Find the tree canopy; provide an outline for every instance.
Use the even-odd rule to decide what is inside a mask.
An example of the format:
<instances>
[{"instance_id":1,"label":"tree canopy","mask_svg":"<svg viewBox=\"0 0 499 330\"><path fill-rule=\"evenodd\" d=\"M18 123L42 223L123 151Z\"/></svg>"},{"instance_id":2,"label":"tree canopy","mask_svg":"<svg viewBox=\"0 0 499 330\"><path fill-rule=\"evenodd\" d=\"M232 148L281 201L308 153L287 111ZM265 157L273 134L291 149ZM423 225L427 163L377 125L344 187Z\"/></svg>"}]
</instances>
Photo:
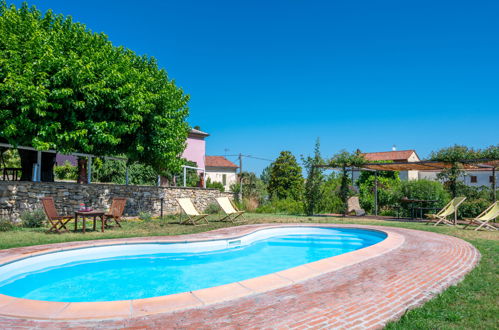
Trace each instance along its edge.
<instances>
[{"instance_id":1,"label":"tree canopy","mask_svg":"<svg viewBox=\"0 0 499 330\"><path fill-rule=\"evenodd\" d=\"M30 7L25 3L19 8L7 6L5 0L0 2L0 140L15 145L31 146L39 150L54 149L63 153L78 152L93 154L98 156L124 155L133 162L137 161L152 166L157 172L178 171L182 162L180 155L184 149L189 127L185 120L188 115L188 96L170 80L165 70L159 68L155 58L138 55L129 49L114 46L103 33L93 33L85 25L74 22L71 17L55 14L50 10L43 14L34 7Z\"/></svg>"},{"instance_id":2,"label":"tree canopy","mask_svg":"<svg viewBox=\"0 0 499 330\"><path fill-rule=\"evenodd\" d=\"M270 171L270 177L268 185L268 191L271 198L283 199L290 198L296 200L301 200L303 195L303 186L304 182L302 174L302 169L298 164L294 155L289 151L282 151L277 159L271 164Z\"/></svg>"},{"instance_id":3,"label":"tree canopy","mask_svg":"<svg viewBox=\"0 0 499 330\"><path fill-rule=\"evenodd\" d=\"M443 170L437 174L437 178L443 181L447 186L453 197L457 197L458 178L464 174L462 163L462 161L480 158L481 154L480 152L468 147L459 145L454 145L454 146L443 148L430 154L430 160L439 161L450 163L451 167Z\"/></svg>"},{"instance_id":4,"label":"tree canopy","mask_svg":"<svg viewBox=\"0 0 499 330\"><path fill-rule=\"evenodd\" d=\"M454 146L443 148L430 154L430 158L431 160L447 162L453 165L449 168L443 170L436 176L443 181L450 191L453 197L457 197L459 183L458 182L459 177L464 174L462 163L464 161L476 159L499 160L499 145L493 145L485 149L475 149L460 145L454 145Z\"/></svg>"}]
</instances>

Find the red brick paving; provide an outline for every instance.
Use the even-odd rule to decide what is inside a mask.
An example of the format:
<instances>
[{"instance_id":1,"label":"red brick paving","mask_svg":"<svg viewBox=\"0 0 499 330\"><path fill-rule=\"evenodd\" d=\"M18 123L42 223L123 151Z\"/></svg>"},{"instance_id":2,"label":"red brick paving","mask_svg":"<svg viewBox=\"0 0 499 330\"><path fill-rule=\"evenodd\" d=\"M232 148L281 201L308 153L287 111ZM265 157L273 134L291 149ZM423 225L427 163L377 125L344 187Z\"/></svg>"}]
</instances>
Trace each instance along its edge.
<instances>
[{"instance_id":1,"label":"red brick paving","mask_svg":"<svg viewBox=\"0 0 499 330\"><path fill-rule=\"evenodd\" d=\"M339 270L312 278L304 282L226 302L185 310L136 318L103 320L61 321L32 320L0 317L0 329L52 328L118 328L141 329L147 328L176 329L210 329L261 328L283 329L324 328L373 329L380 328L390 320L397 319L407 310L420 305L448 287L460 281L476 264L481 256L471 244L457 238L433 233L391 227L386 229L405 236L405 241L402 246L385 254ZM179 240L220 237L260 226L260 225L227 228L207 233L184 236L175 238ZM39 250L44 248L27 248L11 249L9 253ZM341 225L340 227L357 227L383 229L379 227L357 225L353 226ZM8 250L2 250L0 257L5 257ZM73 243L64 243L55 246L71 246Z\"/></svg>"}]
</instances>

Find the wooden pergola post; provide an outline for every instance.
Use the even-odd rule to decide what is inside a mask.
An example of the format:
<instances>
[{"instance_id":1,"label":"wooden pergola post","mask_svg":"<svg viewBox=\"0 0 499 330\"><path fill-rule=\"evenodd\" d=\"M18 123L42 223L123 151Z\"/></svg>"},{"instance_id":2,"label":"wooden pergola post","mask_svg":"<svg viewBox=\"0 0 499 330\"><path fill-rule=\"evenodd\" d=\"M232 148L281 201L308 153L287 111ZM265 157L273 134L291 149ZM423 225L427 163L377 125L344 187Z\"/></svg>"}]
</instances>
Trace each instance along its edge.
<instances>
[{"instance_id":1,"label":"wooden pergola post","mask_svg":"<svg viewBox=\"0 0 499 330\"><path fill-rule=\"evenodd\" d=\"M496 180L495 167L493 167L492 170L492 194L493 202L495 202L497 201L496 196Z\"/></svg>"}]
</instances>

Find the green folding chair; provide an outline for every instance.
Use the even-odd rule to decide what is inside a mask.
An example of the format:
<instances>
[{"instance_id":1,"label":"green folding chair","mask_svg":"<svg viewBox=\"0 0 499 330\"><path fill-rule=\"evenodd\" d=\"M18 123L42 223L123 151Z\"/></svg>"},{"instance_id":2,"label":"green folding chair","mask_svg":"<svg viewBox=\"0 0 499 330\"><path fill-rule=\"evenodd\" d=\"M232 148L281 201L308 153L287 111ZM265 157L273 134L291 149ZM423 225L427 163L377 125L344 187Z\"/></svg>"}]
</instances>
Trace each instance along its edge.
<instances>
[{"instance_id":1,"label":"green folding chair","mask_svg":"<svg viewBox=\"0 0 499 330\"><path fill-rule=\"evenodd\" d=\"M479 225L474 230L476 231L482 228L490 230L499 230L494 226L488 223L498 217L499 217L499 203L497 200L485 210L476 217L474 218L469 218L465 219L470 221L463 229L465 229L469 226L473 224Z\"/></svg>"},{"instance_id":2,"label":"green folding chair","mask_svg":"<svg viewBox=\"0 0 499 330\"><path fill-rule=\"evenodd\" d=\"M430 222L436 221L434 225L435 226L441 223L453 226L457 221L457 212L458 208L466 199L466 197L456 197L450 201L445 207L436 214L425 214L430 219L427 224L432 223ZM454 223L446 217L451 215L454 214Z\"/></svg>"}]
</instances>

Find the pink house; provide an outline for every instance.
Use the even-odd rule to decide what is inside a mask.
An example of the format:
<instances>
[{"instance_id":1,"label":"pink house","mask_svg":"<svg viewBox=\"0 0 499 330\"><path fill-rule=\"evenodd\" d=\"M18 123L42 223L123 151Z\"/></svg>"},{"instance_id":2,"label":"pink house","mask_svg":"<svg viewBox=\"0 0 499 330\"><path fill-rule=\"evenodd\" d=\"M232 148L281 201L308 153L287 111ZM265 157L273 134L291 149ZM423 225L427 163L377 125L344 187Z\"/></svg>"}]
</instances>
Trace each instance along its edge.
<instances>
[{"instance_id":1,"label":"pink house","mask_svg":"<svg viewBox=\"0 0 499 330\"><path fill-rule=\"evenodd\" d=\"M205 139L209 134L196 129L191 129L188 136L187 141L187 145L182 155L182 157L190 161L196 162L199 168L205 169L205 156L206 144Z\"/></svg>"}]
</instances>

